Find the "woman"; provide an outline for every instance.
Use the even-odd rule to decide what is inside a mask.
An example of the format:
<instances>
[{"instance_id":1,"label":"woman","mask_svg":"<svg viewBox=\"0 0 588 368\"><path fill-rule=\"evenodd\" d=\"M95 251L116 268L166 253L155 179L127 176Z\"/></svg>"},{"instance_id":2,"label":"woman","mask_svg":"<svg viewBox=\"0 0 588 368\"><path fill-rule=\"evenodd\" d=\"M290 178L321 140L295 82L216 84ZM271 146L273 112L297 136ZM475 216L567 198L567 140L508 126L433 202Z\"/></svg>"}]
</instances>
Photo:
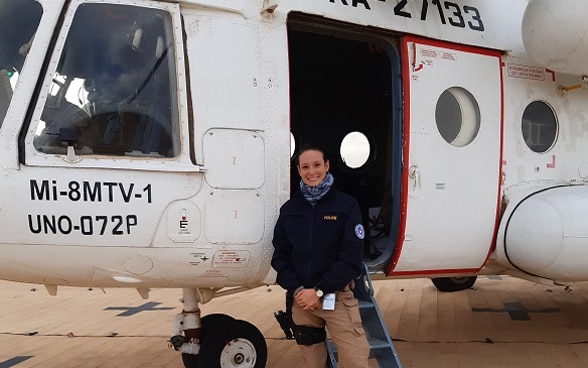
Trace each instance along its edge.
<instances>
[{"instance_id":1,"label":"woman","mask_svg":"<svg viewBox=\"0 0 588 368\"><path fill-rule=\"evenodd\" d=\"M326 368L327 356L323 334L316 334L317 329L327 328L338 350L338 366L345 368L368 368L369 347L362 326L357 302L353 294L353 280L361 274L364 231L358 203L354 198L332 188L334 180L329 171L329 161L325 159L324 152L317 147L307 146L298 151L297 168L301 177L300 190L282 206L274 232L273 244L275 248L271 266L278 272L277 281L293 299L292 308L292 320L296 324L297 340L304 359L304 368Z\"/></svg>"}]
</instances>

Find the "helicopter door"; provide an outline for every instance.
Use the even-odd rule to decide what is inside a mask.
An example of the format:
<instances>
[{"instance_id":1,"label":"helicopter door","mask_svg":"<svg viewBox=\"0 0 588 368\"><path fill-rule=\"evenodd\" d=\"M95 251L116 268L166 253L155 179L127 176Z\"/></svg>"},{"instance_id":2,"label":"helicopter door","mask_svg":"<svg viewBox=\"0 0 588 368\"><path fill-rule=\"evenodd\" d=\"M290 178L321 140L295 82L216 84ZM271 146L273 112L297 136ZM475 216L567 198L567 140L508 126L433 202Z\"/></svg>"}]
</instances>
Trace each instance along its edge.
<instances>
[{"instance_id":1,"label":"helicopter door","mask_svg":"<svg viewBox=\"0 0 588 368\"><path fill-rule=\"evenodd\" d=\"M501 133L502 125L501 68L500 54L496 52L429 40L408 37L403 40L403 64L405 103L405 150L405 168L406 202L405 235L400 254L392 274L447 273L464 273L478 271L485 262L491 248L497 216L501 170Z\"/></svg>"},{"instance_id":2,"label":"helicopter door","mask_svg":"<svg viewBox=\"0 0 588 368\"><path fill-rule=\"evenodd\" d=\"M4 198L0 208L14 207L13 213L2 222L3 229L20 229L9 233L8 242L24 244L145 247L172 244L178 237L155 237L155 231L170 203L195 196L204 176L191 159L188 139L187 90L183 76L183 55L180 10L178 5L152 1L85 2L77 0L69 3L69 7L47 67L35 107L31 109L30 124L21 136L20 172L9 182L11 195ZM198 213L187 206L183 217L195 218Z\"/></svg>"}]
</instances>

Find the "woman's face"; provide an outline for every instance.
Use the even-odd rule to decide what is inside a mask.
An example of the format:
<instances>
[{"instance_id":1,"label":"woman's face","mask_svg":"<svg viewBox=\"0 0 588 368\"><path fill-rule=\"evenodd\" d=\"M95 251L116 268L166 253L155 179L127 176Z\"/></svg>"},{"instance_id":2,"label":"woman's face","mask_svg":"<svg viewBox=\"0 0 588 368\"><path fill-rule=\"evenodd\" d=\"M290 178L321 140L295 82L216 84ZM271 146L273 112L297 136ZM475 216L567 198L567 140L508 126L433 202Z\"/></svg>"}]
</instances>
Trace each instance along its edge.
<instances>
[{"instance_id":1,"label":"woman's face","mask_svg":"<svg viewBox=\"0 0 588 368\"><path fill-rule=\"evenodd\" d=\"M329 169L329 161L324 159L323 153L321 151L313 150L306 150L299 157L298 170L299 174L306 185L313 187L317 186L325 177Z\"/></svg>"}]
</instances>

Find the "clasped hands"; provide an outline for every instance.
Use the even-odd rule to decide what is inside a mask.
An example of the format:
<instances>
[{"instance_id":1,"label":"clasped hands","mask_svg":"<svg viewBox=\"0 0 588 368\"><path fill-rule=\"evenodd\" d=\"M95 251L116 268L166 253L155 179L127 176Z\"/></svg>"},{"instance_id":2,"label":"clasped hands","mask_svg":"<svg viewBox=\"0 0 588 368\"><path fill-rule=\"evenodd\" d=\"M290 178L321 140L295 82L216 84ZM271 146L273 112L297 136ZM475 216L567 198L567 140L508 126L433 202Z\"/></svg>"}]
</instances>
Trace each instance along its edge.
<instances>
[{"instance_id":1,"label":"clasped hands","mask_svg":"<svg viewBox=\"0 0 588 368\"><path fill-rule=\"evenodd\" d=\"M297 293L294 297L295 302L304 310L314 310L320 307L321 302L314 289L303 289Z\"/></svg>"}]
</instances>

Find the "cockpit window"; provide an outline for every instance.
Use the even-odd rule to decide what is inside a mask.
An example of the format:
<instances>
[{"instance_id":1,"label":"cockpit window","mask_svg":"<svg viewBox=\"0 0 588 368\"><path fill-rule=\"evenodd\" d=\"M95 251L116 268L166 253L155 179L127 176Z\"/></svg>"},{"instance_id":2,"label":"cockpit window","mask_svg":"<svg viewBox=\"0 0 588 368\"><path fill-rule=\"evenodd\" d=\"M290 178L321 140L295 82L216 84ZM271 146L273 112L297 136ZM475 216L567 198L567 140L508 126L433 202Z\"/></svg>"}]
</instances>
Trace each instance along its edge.
<instances>
[{"instance_id":1,"label":"cockpit window","mask_svg":"<svg viewBox=\"0 0 588 368\"><path fill-rule=\"evenodd\" d=\"M34 147L41 152L52 154L65 154L68 146L73 146L76 155L102 155L156 157L176 157L179 153L179 133L172 26L170 14L162 10L134 6L90 3L80 5L76 12L51 85L34 139Z\"/></svg>"},{"instance_id":2,"label":"cockpit window","mask_svg":"<svg viewBox=\"0 0 588 368\"><path fill-rule=\"evenodd\" d=\"M0 0L0 127L1 127L9 107L18 78L20 74L43 12L42 7L38 2L31 0L23 0L19 1L9 0Z\"/></svg>"}]
</instances>

